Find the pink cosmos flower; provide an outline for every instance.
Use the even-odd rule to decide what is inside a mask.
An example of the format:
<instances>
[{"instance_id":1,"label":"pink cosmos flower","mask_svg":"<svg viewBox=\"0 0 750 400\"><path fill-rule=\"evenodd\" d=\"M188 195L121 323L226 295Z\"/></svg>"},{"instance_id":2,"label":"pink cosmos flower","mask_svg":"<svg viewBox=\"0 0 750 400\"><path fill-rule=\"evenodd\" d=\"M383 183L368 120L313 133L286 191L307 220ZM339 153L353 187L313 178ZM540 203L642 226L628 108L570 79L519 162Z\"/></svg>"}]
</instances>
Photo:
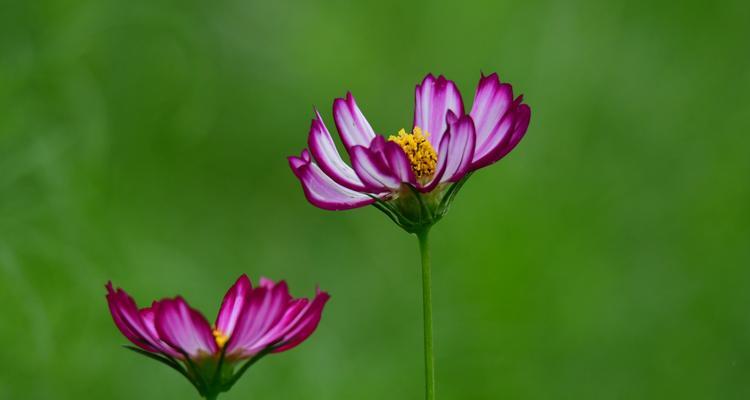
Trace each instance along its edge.
<instances>
[{"instance_id":1,"label":"pink cosmos flower","mask_svg":"<svg viewBox=\"0 0 750 400\"><path fill-rule=\"evenodd\" d=\"M292 298L284 281L276 283L262 277L258 287L253 288L247 276L243 274L225 295L215 322L212 326L201 313L190 307L182 297L171 298L153 302L152 307L138 308L134 300L122 289L115 290L110 282L106 285L109 308L116 326L136 347L127 347L174 368L190 380L202 396L212 400L220 393L228 390L247 369L251 365L267 354L285 351L295 347L311 335L320 321L323 308L329 297L328 293L318 290L313 300ZM245 364L235 372L235 366L245 360Z\"/></svg>"},{"instance_id":2,"label":"pink cosmos flower","mask_svg":"<svg viewBox=\"0 0 750 400\"><path fill-rule=\"evenodd\" d=\"M308 149L303 150L300 156L288 157L291 168L301 183L308 201L319 208L330 210L345 210L373 204L409 232L416 232L432 225L444 215L453 197L471 172L497 162L512 150L525 135L530 119L530 107L522 102L523 96L514 97L511 85L500 81L495 73L480 78L470 113L465 113L462 97L456 85L442 76L436 78L429 73L416 88L413 126L410 132L403 130L387 139L377 134L364 116L351 93L334 101L333 108L334 120L341 139L351 161L351 167L343 160L319 112L315 111L308 139Z\"/></svg>"},{"instance_id":3,"label":"pink cosmos flower","mask_svg":"<svg viewBox=\"0 0 750 400\"><path fill-rule=\"evenodd\" d=\"M422 263L422 281L424 328L425 383L426 400L435 400L435 390L431 281L428 233L433 225L444 216L458 191L473 172L498 161L514 149L526 133L532 112L521 96L514 97L511 85L500 81L495 73L481 76L470 111L466 113L460 92L452 81L429 74L416 87L413 125L409 133L403 129L387 138L377 135L359 108L351 93L333 102L333 117L351 166L345 162L319 112L315 110L308 138L308 147L298 156L287 157L291 168L301 184L308 201L319 208L330 210L345 210L372 204L405 230L418 236Z\"/></svg>"}]
</instances>

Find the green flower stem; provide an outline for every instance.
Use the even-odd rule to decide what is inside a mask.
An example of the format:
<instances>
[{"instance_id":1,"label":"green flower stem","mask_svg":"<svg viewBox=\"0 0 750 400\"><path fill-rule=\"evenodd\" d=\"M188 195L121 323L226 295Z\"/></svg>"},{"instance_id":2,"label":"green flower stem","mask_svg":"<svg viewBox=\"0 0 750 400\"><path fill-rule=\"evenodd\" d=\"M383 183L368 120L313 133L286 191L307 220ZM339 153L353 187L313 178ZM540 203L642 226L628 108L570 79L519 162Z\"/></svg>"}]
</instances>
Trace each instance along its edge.
<instances>
[{"instance_id":1,"label":"green flower stem","mask_svg":"<svg viewBox=\"0 0 750 400\"><path fill-rule=\"evenodd\" d=\"M424 331L424 348L425 378L426 400L435 400L435 373L434 369L432 307L431 282L431 271L429 249L428 239L429 227L416 233L418 237L421 256L423 293L423 309Z\"/></svg>"}]
</instances>

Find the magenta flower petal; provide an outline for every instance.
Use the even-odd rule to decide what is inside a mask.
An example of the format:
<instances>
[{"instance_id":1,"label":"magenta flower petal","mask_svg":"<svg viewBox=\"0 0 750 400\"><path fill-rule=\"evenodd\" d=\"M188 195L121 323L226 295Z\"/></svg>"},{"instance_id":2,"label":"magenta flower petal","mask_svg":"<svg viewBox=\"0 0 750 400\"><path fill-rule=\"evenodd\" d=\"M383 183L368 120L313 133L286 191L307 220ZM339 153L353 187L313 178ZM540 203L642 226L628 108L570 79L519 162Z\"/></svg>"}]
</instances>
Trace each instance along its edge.
<instances>
[{"instance_id":1,"label":"magenta flower petal","mask_svg":"<svg viewBox=\"0 0 750 400\"><path fill-rule=\"evenodd\" d=\"M492 163L502 158L515 148L515 147L520 141L526 133L530 120L531 108L525 104L520 104L515 112L515 123L508 141L502 146L498 150L490 159Z\"/></svg>"},{"instance_id":2,"label":"magenta flower petal","mask_svg":"<svg viewBox=\"0 0 750 400\"><path fill-rule=\"evenodd\" d=\"M274 287L276 285L274 281L270 279L265 277L261 277L259 280L259 285L260 287L264 287L268 289L270 289Z\"/></svg>"},{"instance_id":3,"label":"magenta flower petal","mask_svg":"<svg viewBox=\"0 0 750 400\"><path fill-rule=\"evenodd\" d=\"M483 149L477 149L470 169L475 170L487 166L499 160L515 147L524 135L528 126L530 115L530 109L526 104L521 104L523 96L519 96L511 105L509 109L498 123L495 131L496 135L489 138L485 143Z\"/></svg>"},{"instance_id":4,"label":"magenta flower petal","mask_svg":"<svg viewBox=\"0 0 750 400\"><path fill-rule=\"evenodd\" d=\"M438 159L436 167L436 171L431 181L427 185L421 186L417 186L418 190L423 193L428 193L435 189L441 182L446 170L448 163L448 158L451 141L451 134L448 130L442 137L438 149Z\"/></svg>"},{"instance_id":5,"label":"magenta flower petal","mask_svg":"<svg viewBox=\"0 0 750 400\"><path fill-rule=\"evenodd\" d=\"M225 336L230 337L233 332L240 314L245 305L248 294L252 289L252 285L247 275L243 274L229 290L226 294L222 302L216 321L216 328Z\"/></svg>"},{"instance_id":6,"label":"magenta flower petal","mask_svg":"<svg viewBox=\"0 0 750 400\"><path fill-rule=\"evenodd\" d=\"M463 115L464 111L461 95L455 84L441 75L437 79L431 74L429 74L423 79L422 83L416 86L415 97L414 125L429 133L429 140L433 147L437 147L440 142L447 127L446 122L446 118L448 111L452 111L457 115Z\"/></svg>"},{"instance_id":7,"label":"magenta flower petal","mask_svg":"<svg viewBox=\"0 0 750 400\"><path fill-rule=\"evenodd\" d=\"M317 327L321 318L323 308L330 297L326 292L318 291L313 301L299 313L284 335L282 343L279 347L275 348L273 352L282 352L295 347L309 337Z\"/></svg>"},{"instance_id":8,"label":"magenta flower petal","mask_svg":"<svg viewBox=\"0 0 750 400\"><path fill-rule=\"evenodd\" d=\"M160 341L154 330L150 329L152 325L152 322L149 309L139 310L135 302L126 292L121 289L114 290L110 281L106 286L108 292L107 299L111 314L116 325L126 338L139 347L145 350L156 353L161 352L169 354L171 356L177 356L177 354Z\"/></svg>"},{"instance_id":9,"label":"magenta flower petal","mask_svg":"<svg viewBox=\"0 0 750 400\"><path fill-rule=\"evenodd\" d=\"M127 315L126 306L121 304L119 298L119 293L115 292L112 286L111 282L107 282L106 288L108 292L106 297L110 311L116 326L127 339L142 348L149 351L159 351L144 338L141 330L136 327L142 325L139 315L135 322L127 322L125 315Z\"/></svg>"},{"instance_id":10,"label":"magenta flower petal","mask_svg":"<svg viewBox=\"0 0 750 400\"><path fill-rule=\"evenodd\" d=\"M509 112L504 115L495 128L494 135L485 140L481 148L476 148L473 163L474 169L491 164L491 160L493 159L493 153L496 153L501 146L508 141L510 135L509 134L515 122L515 113Z\"/></svg>"},{"instance_id":11,"label":"magenta flower petal","mask_svg":"<svg viewBox=\"0 0 750 400\"><path fill-rule=\"evenodd\" d=\"M509 109L513 99L512 88L509 84L500 84L498 74L494 73L486 77L482 75L475 94L474 100L470 114L474 120L477 133L477 150L484 151L485 144L492 136L497 135L498 124ZM483 153L477 155L480 157Z\"/></svg>"},{"instance_id":12,"label":"magenta flower petal","mask_svg":"<svg viewBox=\"0 0 750 400\"><path fill-rule=\"evenodd\" d=\"M352 164L354 169L362 180L367 186L369 191L374 192L382 192L397 189L400 185L401 181L394 175L380 154L374 152L370 149L362 146L354 146L350 149Z\"/></svg>"},{"instance_id":13,"label":"magenta flower petal","mask_svg":"<svg viewBox=\"0 0 750 400\"><path fill-rule=\"evenodd\" d=\"M249 292L248 300L240 315L235 331L229 341L227 354L236 355L243 357L252 356L272 343L277 338L265 338L267 341L261 341L272 327L282 318L291 299L286 282L282 281L273 286L263 285Z\"/></svg>"},{"instance_id":14,"label":"magenta flower petal","mask_svg":"<svg viewBox=\"0 0 750 400\"><path fill-rule=\"evenodd\" d=\"M155 327L155 313L152 307L148 307L139 310L139 313L145 327L148 331L150 335L154 337L158 337L158 333Z\"/></svg>"},{"instance_id":15,"label":"magenta flower petal","mask_svg":"<svg viewBox=\"0 0 750 400\"><path fill-rule=\"evenodd\" d=\"M269 329L262 337L257 340L258 343L262 343L266 345L273 343L277 345L282 344L281 339L283 339L283 334L289 330L302 312L306 309L310 302L307 298L292 299L287 305L283 315L272 328Z\"/></svg>"},{"instance_id":16,"label":"magenta flower petal","mask_svg":"<svg viewBox=\"0 0 750 400\"><path fill-rule=\"evenodd\" d=\"M342 140L346 148L349 149L355 145L368 146L374 137L376 136L372 128L358 107L351 93L348 92L345 99L339 98L335 100L333 106L334 120Z\"/></svg>"},{"instance_id":17,"label":"magenta flower petal","mask_svg":"<svg viewBox=\"0 0 750 400\"><path fill-rule=\"evenodd\" d=\"M519 108L522 98L520 97L514 101L512 87L506 83L500 83L498 75L494 73L488 76L482 76L479 83L470 115L474 120L476 129L477 139L472 169L476 169L490 164L498 160L508 153L503 151L510 141L510 137L516 124L516 119L523 116L523 112L518 114ZM522 132L518 140L523 136ZM497 156L503 152L503 156Z\"/></svg>"},{"instance_id":18,"label":"magenta flower petal","mask_svg":"<svg viewBox=\"0 0 750 400\"><path fill-rule=\"evenodd\" d=\"M155 325L160 338L176 350L193 358L198 358L214 354L218 349L208 321L197 311L189 307L187 303L180 297L172 299L165 299L155 303Z\"/></svg>"},{"instance_id":19,"label":"magenta flower petal","mask_svg":"<svg viewBox=\"0 0 750 400\"><path fill-rule=\"evenodd\" d=\"M365 186L352 168L344 162L333 140L318 111L315 110L316 118L312 121L308 140L308 144L312 153L320 168L337 183L350 189L357 190L364 190Z\"/></svg>"},{"instance_id":20,"label":"magenta flower petal","mask_svg":"<svg viewBox=\"0 0 750 400\"><path fill-rule=\"evenodd\" d=\"M370 151L374 154L380 155L381 159L384 163L386 160L383 154L384 149L387 142L385 138L381 135L377 135L370 143L369 147Z\"/></svg>"},{"instance_id":21,"label":"magenta flower petal","mask_svg":"<svg viewBox=\"0 0 750 400\"><path fill-rule=\"evenodd\" d=\"M453 113L449 112L449 120L453 121L450 125L450 144L446 160L446 169L441 181L444 182L448 181L455 182L461 179L468 171L472 161L474 152L474 148L476 139L475 128L472 118L467 115L462 116L457 119Z\"/></svg>"},{"instance_id":22,"label":"magenta flower petal","mask_svg":"<svg viewBox=\"0 0 750 400\"><path fill-rule=\"evenodd\" d=\"M415 185L416 179L409 160L407 156L399 145L390 141L384 145L384 152L388 165L396 177L402 182L406 182Z\"/></svg>"},{"instance_id":23,"label":"magenta flower petal","mask_svg":"<svg viewBox=\"0 0 750 400\"><path fill-rule=\"evenodd\" d=\"M375 201L366 194L343 187L334 181L329 177L314 163L309 160L309 153L303 151L302 157L289 157L289 163L294 173L301 182L305 195L309 202L320 208L328 210L345 210L371 204ZM307 153L308 160L304 160Z\"/></svg>"}]
</instances>

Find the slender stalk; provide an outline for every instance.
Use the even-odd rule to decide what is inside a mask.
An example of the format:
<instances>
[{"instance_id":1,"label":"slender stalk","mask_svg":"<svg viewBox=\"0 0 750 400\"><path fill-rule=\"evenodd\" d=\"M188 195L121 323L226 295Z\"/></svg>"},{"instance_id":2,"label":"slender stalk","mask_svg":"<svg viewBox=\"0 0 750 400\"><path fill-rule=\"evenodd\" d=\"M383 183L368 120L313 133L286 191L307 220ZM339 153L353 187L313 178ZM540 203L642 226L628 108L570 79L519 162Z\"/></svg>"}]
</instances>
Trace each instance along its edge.
<instances>
[{"instance_id":1,"label":"slender stalk","mask_svg":"<svg viewBox=\"0 0 750 400\"><path fill-rule=\"evenodd\" d=\"M424 342L425 382L426 396L426 400L435 400L435 377L434 364L433 343L432 302L431 271L428 239L429 227L417 232L421 256L422 272L423 300Z\"/></svg>"}]
</instances>

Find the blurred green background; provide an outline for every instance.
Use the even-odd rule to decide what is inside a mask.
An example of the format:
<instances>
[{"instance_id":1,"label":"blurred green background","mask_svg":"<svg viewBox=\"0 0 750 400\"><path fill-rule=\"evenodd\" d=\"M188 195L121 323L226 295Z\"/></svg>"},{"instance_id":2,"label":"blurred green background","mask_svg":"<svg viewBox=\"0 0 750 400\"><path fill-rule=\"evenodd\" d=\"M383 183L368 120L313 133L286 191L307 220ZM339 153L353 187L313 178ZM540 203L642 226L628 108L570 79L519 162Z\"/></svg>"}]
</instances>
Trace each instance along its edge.
<instances>
[{"instance_id":1,"label":"blurred green background","mask_svg":"<svg viewBox=\"0 0 750 400\"><path fill-rule=\"evenodd\" d=\"M0 10L0 317L0 399L133 399L197 398L191 386L173 371L119 347L126 341L114 327L106 307L104 284L110 278L142 303L179 293L213 319L222 294L240 273L287 279L295 296L310 296L318 283L333 295L317 333L299 348L259 362L224 399L418 399L423 397L419 268L416 239L405 234L373 208L339 213L320 211L307 203L284 158L304 147L314 104L332 129L331 102L351 89L377 132L388 134L411 123L414 85L429 71L455 79L469 105L480 73L497 71L532 107L532 122L525 140L505 160L474 175L433 234L438 394L441 399L750 399L750 99L750 8L745 1L596 1L378 2L120 1L78 1L3 1Z\"/></svg>"}]
</instances>

